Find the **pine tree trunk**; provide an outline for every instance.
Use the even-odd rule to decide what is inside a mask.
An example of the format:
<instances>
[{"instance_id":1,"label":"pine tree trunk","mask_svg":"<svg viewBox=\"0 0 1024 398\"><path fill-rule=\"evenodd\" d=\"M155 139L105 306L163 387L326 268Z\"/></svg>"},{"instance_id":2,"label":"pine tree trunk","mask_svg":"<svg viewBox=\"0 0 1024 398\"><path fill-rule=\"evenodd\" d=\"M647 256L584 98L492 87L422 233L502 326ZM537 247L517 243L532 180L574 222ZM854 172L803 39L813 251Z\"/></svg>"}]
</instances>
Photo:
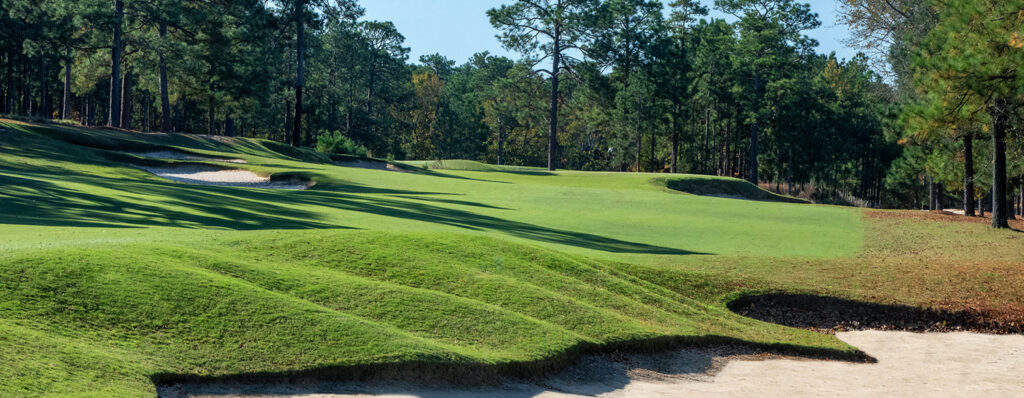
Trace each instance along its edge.
<instances>
[{"instance_id":1,"label":"pine tree trunk","mask_svg":"<svg viewBox=\"0 0 1024 398\"><path fill-rule=\"evenodd\" d=\"M964 166L964 187L963 198L965 215L971 217L976 217L976 212L974 198L975 185L974 178L973 140L974 140L973 134L969 134L964 137L964 153L965 157Z\"/></svg>"},{"instance_id":2,"label":"pine tree trunk","mask_svg":"<svg viewBox=\"0 0 1024 398\"><path fill-rule=\"evenodd\" d=\"M124 73L123 78L121 98L122 99L120 112L121 118L120 127L124 129L131 129L132 92L133 78L130 68Z\"/></svg>"},{"instance_id":3,"label":"pine tree trunk","mask_svg":"<svg viewBox=\"0 0 1024 398\"><path fill-rule=\"evenodd\" d=\"M759 181L759 176L758 153L759 149L758 145L759 133L759 128L758 119L756 116L751 124L750 129L749 168L749 180L753 185L758 185ZM761 80L759 75L756 72L753 80L754 96L759 99L761 88ZM757 110L755 106L755 113Z\"/></svg>"},{"instance_id":4,"label":"pine tree trunk","mask_svg":"<svg viewBox=\"0 0 1024 398\"><path fill-rule=\"evenodd\" d=\"M992 138L993 150L993 202L992 215L994 228L1009 228L1008 220L1006 191L1007 183L1006 156L1006 144L1005 139L1008 120L1008 107L1005 100L997 98L992 108L993 130Z\"/></svg>"},{"instance_id":5,"label":"pine tree trunk","mask_svg":"<svg viewBox=\"0 0 1024 398\"><path fill-rule=\"evenodd\" d=\"M171 130L171 108L169 100L169 94L167 72L167 66L164 52L160 51L158 55L158 73L161 108L161 126L160 131L168 134ZM159 34L161 39L166 38L167 28L166 22L161 21L159 27Z\"/></svg>"},{"instance_id":6,"label":"pine tree trunk","mask_svg":"<svg viewBox=\"0 0 1024 398\"><path fill-rule=\"evenodd\" d=\"M108 120L107 125L111 127L121 127L121 80L122 26L124 15L122 0L115 0L115 14L113 40L112 45L110 87L110 100Z\"/></svg>"},{"instance_id":7,"label":"pine tree trunk","mask_svg":"<svg viewBox=\"0 0 1024 398\"><path fill-rule=\"evenodd\" d=\"M232 117L232 111L233 110L229 109L225 117L225 135L229 137L234 137L235 133L234 131L235 127L234 121Z\"/></svg>"},{"instance_id":8,"label":"pine tree trunk","mask_svg":"<svg viewBox=\"0 0 1024 398\"><path fill-rule=\"evenodd\" d=\"M292 101L285 100L286 104L285 115L284 136L282 142L286 143L290 143L291 132L291 128L294 126L290 117L292 114Z\"/></svg>"},{"instance_id":9,"label":"pine tree trunk","mask_svg":"<svg viewBox=\"0 0 1024 398\"><path fill-rule=\"evenodd\" d=\"M296 5L295 14L295 18L297 37L296 41L297 59L297 64L295 88L295 112L293 122L291 141L291 146L300 146L303 105L304 68L305 44L305 32L304 19L305 5L303 0L299 0Z\"/></svg>"},{"instance_id":10,"label":"pine tree trunk","mask_svg":"<svg viewBox=\"0 0 1024 398\"><path fill-rule=\"evenodd\" d=\"M71 68L72 64L71 53L71 46L65 46L65 64L64 83L62 100L62 106L60 118L66 120L70 118L71 106Z\"/></svg>"},{"instance_id":11,"label":"pine tree trunk","mask_svg":"<svg viewBox=\"0 0 1024 398\"><path fill-rule=\"evenodd\" d=\"M678 126L675 125L677 121L673 120L673 131L671 145L671 173L674 174L678 173L678 160L679 138ZM679 112L677 109L677 116Z\"/></svg>"},{"instance_id":12,"label":"pine tree trunk","mask_svg":"<svg viewBox=\"0 0 1024 398\"><path fill-rule=\"evenodd\" d=\"M48 63L46 61L46 56L44 55L40 57L41 61L40 74L40 107L39 111L44 118L48 119L52 119L52 112L50 108L49 87L47 76Z\"/></svg>"},{"instance_id":13,"label":"pine tree trunk","mask_svg":"<svg viewBox=\"0 0 1024 398\"><path fill-rule=\"evenodd\" d=\"M655 158L656 154L656 135L654 131L652 131L651 136L651 140L649 150L650 148L650 172L654 173L658 172L657 167L657 163Z\"/></svg>"},{"instance_id":14,"label":"pine tree trunk","mask_svg":"<svg viewBox=\"0 0 1024 398\"><path fill-rule=\"evenodd\" d=\"M209 102L208 113L208 125L207 127L209 135L216 135L216 130L215 109L214 104L212 98Z\"/></svg>"},{"instance_id":15,"label":"pine tree trunk","mask_svg":"<svg viewBox=\"0 0 1024 398\"><path fill-rule=\"evenodd\" d=\"M560 26L555 26L555 35L554 46L552 54L552 68L551 72L552 76L551 86L549 118L548 151L548 170L553 171L557 169L557 138L558 116L559 82L559 72L561 60Z\"/></svg>"},{"instance_id":16,"label":"pine tree trunk","mask_svg":"<svg viewBox=\"0 0 1024 398\"><path fill-rule=\"evenodd\" d=\"M1007 212L1006 212L1008 220L1016 220L1016 207L1015 203L1016 201L1016 197L1013 193L1013 188L1008 188L1006 201L1007 205ZM1012 186L1008 180L1008 187L1016 186L1015 182Z\"/></svg>"},{"instance_id":17,"label":"pine tree trunk","mask_svg":"<svg viewBox=\"0 0 1024 398\"><path fill-rule=\"evenodd\" d=\"M23 77L21 84L22 98L22 104L21 113L24 115L28 115L32 113L32 103L31 103L29 82L31 77L31 71L27 58L22 65Z\"/></svg>"},{"instance_id":18,"label":"pine tree trunk","mask_svg":"<svg viewBox=\"0 0 1024 398\"><path fill-rule=\"evenodd\" d=\"M96 124L96 111L95 109L96 105L93 101L93 95L91 90L86 97L86 106L87 110L86 113L86 125L92 126Z\"/></svg>"},{"instance_id":19,"label":"pine tree trunk","mask_svg":"<svg viewBox=\"0 0 1024 398\"><path fill-rule=\"evenodd\" d=\"M505 160L504 159L504 147L505 129L505 125L500 125L498 133L497 164L500 166L504 165Z\"/></svg>"}]
</instances>

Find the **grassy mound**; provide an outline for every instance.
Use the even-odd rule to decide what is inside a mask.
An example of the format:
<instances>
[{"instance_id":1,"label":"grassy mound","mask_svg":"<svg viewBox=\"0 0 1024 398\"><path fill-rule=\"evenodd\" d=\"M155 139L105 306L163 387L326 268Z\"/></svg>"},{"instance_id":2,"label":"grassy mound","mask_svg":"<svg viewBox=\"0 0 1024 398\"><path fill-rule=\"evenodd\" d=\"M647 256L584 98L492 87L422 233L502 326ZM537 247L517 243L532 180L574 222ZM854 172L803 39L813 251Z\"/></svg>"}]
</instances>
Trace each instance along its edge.
<instances>
[{"instance_id":1,"label":"grassy mound","mask_svg":"<svg viewBox=\"0 0 1024 398\"><path fill-rule=\"evenodd\" d=\"M662 178L657 180L670 189L695 195L710 196L761 201L766 201L808 204L806 200L777 194L767 191L744 180L726 177L702 176L691 176L686 178Z\"/></svg>"},{"instance_id":2,"label":"grassy mound","mask_svg":"<svg viewBox=\"0 0 1024 398\"><path fill-rule=\"evenodd\" d=\"M807 352L852 355L856 350L829 336L743 318L725 308L731 297L752 292L784 291L917 305L986 303L1011 315L1022 300L1019 249L1002 231L989 232L979 223L948 230L933 221L867 217L862 210L676 195L650 183L650 175L490 168L476 162L459 162L466 169L396 174L336 165L324 155L263 140L146 134L0 121L0 358L0 396L154 396L153 382L194 378L299 374L329 377L351 374L353 369L391 369L402 366L537 371L588 350L657 346L669 342L735 342ZM141 159L126 152L169 150L220 159L245 159L238 167L274 177L300 176L318 183L309 191L289 191L177 184L128 166ZM993 248L982 258L965 258L954 250L964 235ZM679 176L699 185L703 177Z\"/></svg>"},{"instance_id":3,"label":"grassy mound","mask_svg":"<svg viewBox=\"0 0 1024 398\"><path fill-rule=\"evenodd\" d=\"M538 175L551 175L546 169L538 167L533 167L500 165L495 165L469 160L434 160L432 161L407 161L401 163L416 167L434 170L465 171L488 172L497 172L514 173Z\"/></svg>"}]
</instances>

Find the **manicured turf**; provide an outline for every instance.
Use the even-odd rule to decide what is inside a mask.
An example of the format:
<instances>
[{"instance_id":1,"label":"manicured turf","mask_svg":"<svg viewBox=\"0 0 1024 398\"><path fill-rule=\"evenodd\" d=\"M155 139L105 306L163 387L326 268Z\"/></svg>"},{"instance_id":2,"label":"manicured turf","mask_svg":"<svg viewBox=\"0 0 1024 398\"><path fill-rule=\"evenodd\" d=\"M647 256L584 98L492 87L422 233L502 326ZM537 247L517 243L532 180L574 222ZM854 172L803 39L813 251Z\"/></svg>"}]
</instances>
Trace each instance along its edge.
<instances>
[{"instance_id":1,"label":"manicured turf","mask_svg":"<svg viewBox=\"0 0 1024 398\"><path fill-rule=\"evenodd\" d=\"M975 243L1003 245L984 258L984 271L960 268L963 290L946 300L933 287L946 286L942 275L923 270L922 263L965 262L957 248L930 244L931 233L944 236L948 222L867 216L857 209L694 196L669 189L663 176L613 173L551 172L530 168L503 168L456 160L440 167L424 161L422 170L406 173L337 167L326 156L265 141L142 134L0 122L0 328L0 396L154 396L153 378L328 372L347 366L417 363L511 366L566 357L584 349L643 344L669 338L693 342L740 341L822 353L851 354L856 350L832 337L742 318L725 309L727 299L743 292L776 290L826 293L853 298L923 305L968 305L984 295L987 305L1004 309L1021 300L1019 235L988 231L980 224L955 224L957 236L968 232ZM276 177L297 176L317 181L315 189L299 192L176 184L131 167L130 163L156 162L123 153L169 149L248 161L239 167ZM699 184L703 177L681 176L672 179ZM908 278L921 283L909 290L900 283Z\"/></svg>"}]
</instances>

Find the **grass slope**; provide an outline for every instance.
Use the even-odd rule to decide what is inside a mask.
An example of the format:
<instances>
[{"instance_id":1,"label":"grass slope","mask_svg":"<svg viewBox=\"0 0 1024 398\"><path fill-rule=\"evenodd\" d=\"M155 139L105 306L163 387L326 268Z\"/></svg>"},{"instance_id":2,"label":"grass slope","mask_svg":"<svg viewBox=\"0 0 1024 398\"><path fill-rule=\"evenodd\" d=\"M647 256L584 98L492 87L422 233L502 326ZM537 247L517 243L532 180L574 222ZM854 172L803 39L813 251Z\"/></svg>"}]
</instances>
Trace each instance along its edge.
<instances>
[{"instance_id":1,"label":"grass slope","mask_svg":"<svg viewBox=\"0 0 1024 398\"><path fill-rule=\"evenodd\" d=\"M670 189L695 195L714 196L762 201L770 201L792 203L810 203L802 199L776 194L763 189L746 181L734 178L710 176L691 176L683 178L667 178L658 180Z\"/></svg>"},{"instance_id":2,"label":"grass slope","mask_svg":"<svg viewBox=\"0 0 1024 398\"><path fill-rule=\"evenodd\" d=\"M120 132L0 121L0 358L0 396L154 396L153 381L189 377L305 373L335 376L353 367L410 364L527 369L592 349L680 342L734 341L819 353L852 354L855 349L830 336L754 321L728 312L724 303L742 292L783 290L922 305L985 305L1015 313L1011 303L1021 302L1019 239L1005 232L989 232L980 224L956 224L980 243L1001 247L972 268L948 248L928 242L931 234L942 234L940 221L869 217L857 209L679 195L650 175L545 171L523 168L486 168L475 162L446 162L464 170L424 170L406 173L339 167L320 154L259 140ZM144 160L122 152L170 149L249 162L240 166L268 176L300 176L317 181L315 189L301 192L187 185L168 182L129 166ZM959 274L933 274L921 269L923 264L960 263ZM939 301L945 276L962 282L954 300ZM680 180L706 181L698 176L681 176Z\"/></svg>"}]
</instances>

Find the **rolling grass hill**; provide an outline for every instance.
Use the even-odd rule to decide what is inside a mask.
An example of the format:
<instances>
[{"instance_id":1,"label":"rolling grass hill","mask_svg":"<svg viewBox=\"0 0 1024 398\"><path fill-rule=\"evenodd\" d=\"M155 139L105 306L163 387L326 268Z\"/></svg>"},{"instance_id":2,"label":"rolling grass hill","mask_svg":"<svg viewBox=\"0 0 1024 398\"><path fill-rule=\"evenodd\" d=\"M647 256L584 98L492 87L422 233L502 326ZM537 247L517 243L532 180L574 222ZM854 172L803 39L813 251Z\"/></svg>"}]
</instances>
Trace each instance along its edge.
<instances>
[{"instance_id":1,"label":"rolling grass hill","mask_svg":"<svg viewBox=\"0 0 1024 398\"><path fill-rule=\"evenodd\" d=\"M831 336L755 321L729 312L726 302L744 293L776 291L824 294L879 302L980 309L1011 319L1023 312L1020 239L1014 232L989 231L980 225L837 207L686 195L665 186L707 190L709 185L736 185L702 177L596 173L498 167L463 161L408 163L421 169L406 173L337 166L325 155L262 140L136 133L0 121L0 359L0 396L155 396L154 382L195 378L300 374L333 378L360 369L378 370L401 366L466 370L536 372L584 352L629 347L732 342L821 355L855 358L857 350ZM131 153L168 150L247 162L230 165L273 177L312 179L317 186L304 192L179 184L131 167L149 161ZM964 256L955 246L963 236L989 248L983 256Z\"/></svg>"}]
</instances>

